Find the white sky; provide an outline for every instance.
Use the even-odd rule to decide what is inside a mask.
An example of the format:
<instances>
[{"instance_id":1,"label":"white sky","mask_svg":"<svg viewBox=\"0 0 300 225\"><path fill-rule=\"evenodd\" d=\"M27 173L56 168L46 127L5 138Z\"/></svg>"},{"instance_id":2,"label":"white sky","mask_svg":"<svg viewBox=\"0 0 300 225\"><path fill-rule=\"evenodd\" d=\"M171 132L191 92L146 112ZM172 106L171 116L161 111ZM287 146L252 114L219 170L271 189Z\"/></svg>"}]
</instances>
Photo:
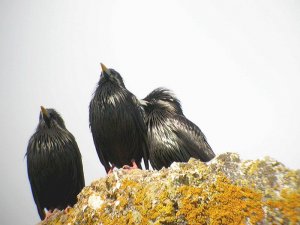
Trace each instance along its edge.
<instances>
[{"instance_id":1,"label":"white sky","mask_svg":"<svg viewBox=\"0 0 300 225\"><path fill-rule=\"evenodd\" d=\"M0 118L1 180L0 205L1 211L0 224L36 224L39 219L32 197L27 176L25 154L28 140L37 126L40 105L56 108L62 115L68 128L76 138L82 154L87 186L94 179L104 176L105 172L97 157L88 124L88 106L100 74L100 62L119 71L123 76L126 87L140 98L144 97L156 87L162 86L172 89L181 101L185 115L202 129L214 151L218 154L228 151L238 152L244 159L255 159L268 155L282 162L290 168L299 168L300 156L299 152L300 146L300 88L300 3L296 1L196 1L155 0L149 1L76 1L0 0L0 73L1 77L0 98L1 103Z\"/></svg>"}]
</instances>

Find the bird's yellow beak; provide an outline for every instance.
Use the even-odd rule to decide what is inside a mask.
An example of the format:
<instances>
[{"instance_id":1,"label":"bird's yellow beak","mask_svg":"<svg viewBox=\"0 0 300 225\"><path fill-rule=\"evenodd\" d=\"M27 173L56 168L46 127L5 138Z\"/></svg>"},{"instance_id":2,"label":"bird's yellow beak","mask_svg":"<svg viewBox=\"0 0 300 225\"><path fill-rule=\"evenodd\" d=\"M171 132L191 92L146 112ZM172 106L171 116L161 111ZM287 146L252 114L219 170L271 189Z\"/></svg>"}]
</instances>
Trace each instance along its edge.
<instances>
[{"instance_id":1,"label":"bird's yellow beak","mask_svg":"<svg viewBox=\"0 0 300 225\"><path fill-rule=\"evenodd\" d=\"M109 74L109 71L106 66L102 63L100 63L102 70L103 73Z\"/></svg>"},{"instance_id":2,"label":"bird's yellow beak","mask_svg":"<svg viewBox=\"0 0 300 225\"><path fill-rule=\"evenodd\" d=\"M42 114L44 115L42 116L48 117L48 113L46 109L42 106L40 106Z\"/></svg>"}]
</instances>

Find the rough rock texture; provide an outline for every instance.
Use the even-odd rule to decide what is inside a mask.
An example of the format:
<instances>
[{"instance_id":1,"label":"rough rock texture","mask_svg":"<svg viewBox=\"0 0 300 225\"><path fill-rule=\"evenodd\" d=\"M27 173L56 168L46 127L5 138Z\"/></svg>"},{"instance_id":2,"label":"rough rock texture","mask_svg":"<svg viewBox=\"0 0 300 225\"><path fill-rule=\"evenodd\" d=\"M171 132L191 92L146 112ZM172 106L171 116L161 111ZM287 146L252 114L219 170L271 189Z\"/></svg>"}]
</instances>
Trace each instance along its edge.
<instances>
[{"instance_id":1,"label":"rough rock texture","mask_svg":"<svg viewBox=\"0 0 300 225\"><path fill-rule=\"evenodd\" d=\"M66 212L57 211L47 220L40 224L110 224L114 225L129 224L300 224L300 171L287 169L284 165L270 158L252 161L241 161L238 154L232 153L226 153L220 155L210 162L206 164L192 158L188 163L173 163L170 168L157 171L147 171L135 170L128 172L121 169L115 171L108 176L95 181L89 186L85 187L79 195L77 204Z\"/></svg>"}]
</instances>

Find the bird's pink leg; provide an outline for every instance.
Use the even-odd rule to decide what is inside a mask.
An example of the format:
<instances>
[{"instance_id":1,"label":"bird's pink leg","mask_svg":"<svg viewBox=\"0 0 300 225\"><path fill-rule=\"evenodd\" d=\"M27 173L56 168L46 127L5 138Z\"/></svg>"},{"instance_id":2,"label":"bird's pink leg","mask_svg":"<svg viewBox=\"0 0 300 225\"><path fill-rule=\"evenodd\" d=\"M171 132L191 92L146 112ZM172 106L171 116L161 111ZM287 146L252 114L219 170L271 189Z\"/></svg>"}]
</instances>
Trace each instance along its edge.
<instances>
[{"instance_id":1,"label":"bird's pink leg","mask_svg":"<svg viewBox=\"0 0 300 225\"><path fill-rule=\"evenodd\" d=\"M115 165L113 163L110 169L107 174L111 174L112 173L114 168L115 168Z\"/></svg>"},{"instance_id":2,"label":"bird's pink leg","mask_svg":"<svg viewBox=\"0 0 300 225\"><path fill-rule=\"evenodd\" d=\"M132 165L131 169L139 169L134 159L131 161L133 166Z\"/></svg>"},{"instance_id":3,"label":"bird's pink leg","mask_svg":"<svg viewBox=\"0 0 300 225\"><path fill-rule=\"evenodd\" d=\"M48 210L46 213L44 220L45 222L52 214L52 210Z\"/></svg>"}]
</instances>

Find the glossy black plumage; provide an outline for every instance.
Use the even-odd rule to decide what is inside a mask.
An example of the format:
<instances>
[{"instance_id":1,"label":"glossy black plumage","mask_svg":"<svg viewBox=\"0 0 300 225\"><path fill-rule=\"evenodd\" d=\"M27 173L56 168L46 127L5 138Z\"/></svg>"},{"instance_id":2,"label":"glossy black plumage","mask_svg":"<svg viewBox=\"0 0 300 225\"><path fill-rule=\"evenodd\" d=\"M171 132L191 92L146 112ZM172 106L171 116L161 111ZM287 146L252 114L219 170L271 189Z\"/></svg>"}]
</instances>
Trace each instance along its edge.
<instances>
[{"instance_id":1,"label":"glossy black plumage","mask_svg":"<svg viewBox=\"0 0 300 225\"><path fill-rule=\"evenodd\" d=\"M185 117L182 111L180 102L170 90L159 88L153 91L145 98L140 102L142 103L146 114L145 119L148 131L149 151L149 157L152 167L159 170L163 167L169 167L172 162L187 162L191 156L205 162L211 160L215 155L210 146L207 142L206 138L199 128Z\"/></svg>"},{"instance_id":2,"label":"glossy black plumage","mask_svg":"<svg viewBox=\"0 0 300 225\"><path fill-rule=\"evenodd\" d=\"M94 142L100 161L108 173L113 165L119 168L131 164L131 160L135 160L138 167L141 168L141 159L144 158L145 168L149 169L148 160L148 152L146 128L143 118L143 112L138 100L133 94L126 89L122 78L118 72L112 69L108 69L102 64L102 71L99 82L89 106L89 116L90 126Z\"/></svg>"},{"instance_id":3,"label":"glossy black plumage","mask_svg":"<svg viewBox=\"0 0 300 225\"><path fill-rule=\"evenodd\" d=\"M85 185L84 178L83 169L80 152L74 137L66 128L63 120L59 114L53 109L46 109L42 106L41 109L39 123L35 132L31 137L28 144L26 156L27 156L27 170L34 200L36 204L40 218L45 219L45 214L44 207L48 210L53 210L56 208L61 210L76 203L77 199L77 195Z\"/></svg>"}]
</instances>

